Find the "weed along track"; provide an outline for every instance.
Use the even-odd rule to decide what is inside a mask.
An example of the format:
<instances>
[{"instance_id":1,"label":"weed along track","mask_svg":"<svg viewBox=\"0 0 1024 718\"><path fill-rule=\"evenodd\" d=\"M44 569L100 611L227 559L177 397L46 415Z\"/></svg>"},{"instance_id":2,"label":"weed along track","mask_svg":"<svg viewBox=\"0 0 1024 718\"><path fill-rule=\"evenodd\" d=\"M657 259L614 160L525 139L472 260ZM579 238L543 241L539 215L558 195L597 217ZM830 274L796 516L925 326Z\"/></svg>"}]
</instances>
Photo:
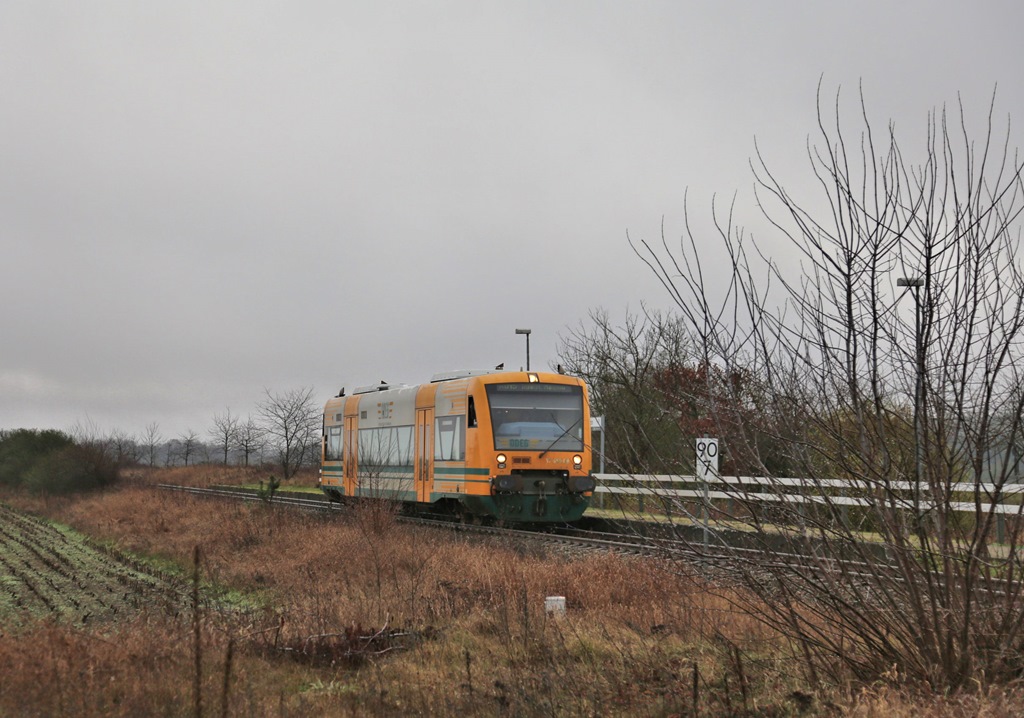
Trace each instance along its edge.
<instances>
[{"instance_id":1,"label":"weed along track","mask_svg":"<svg viewBox=\"0 0 1024 718\"><path fill-rule=\"evenodd\" d=\"M170 605L179 604L184 591L169 577L156 575L133 560L111 549L95 545L79 534L0 504L0 617L19 624L24 616L54 615L60 619L81 623L115 617L122 617L135 609L161 601Z\"/></svg>"}]
</instances>

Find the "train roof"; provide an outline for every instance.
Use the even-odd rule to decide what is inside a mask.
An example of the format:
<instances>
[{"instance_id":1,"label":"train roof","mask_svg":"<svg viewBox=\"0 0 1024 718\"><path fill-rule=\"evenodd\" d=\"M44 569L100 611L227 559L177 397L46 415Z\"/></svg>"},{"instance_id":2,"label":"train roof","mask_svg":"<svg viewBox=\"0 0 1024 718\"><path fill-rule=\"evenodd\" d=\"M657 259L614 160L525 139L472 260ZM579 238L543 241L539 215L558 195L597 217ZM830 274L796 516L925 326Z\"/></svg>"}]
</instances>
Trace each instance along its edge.
<instances>
[{"instance_id":1,"label":"train roof","mask_svg":"<svg viewBox=\"0 0 1024 718\"><path fill-rule=\"evenodd\" d=\"M429 383L439 383L480 376L504 374L512 373L511 369L506 371L503 367L487 370L461 370L439 373L432 376ZM382 380L380 383L358 387L353 390L350 395L360 395L392 390L408 388L413 385L402 383L389 383ZM333 398L340 398L347 395L344 388ZM528 372L536 375L539 372Z\"/></svg>"},{"instance_id":2,"label":"train roof","mask_svg":"<svg viewBox=\"0 0 1024 718\"><path fill-rule=\"evenodd\" d=\"M432 376L429 382L435 383L483 375L504 373L504 369L497 369L493 370L459 370L451 372L439 373Z\"/></svg>"},{"instance_id":3,"label":"train roof","mask_svg":"<svg viewBox=\"0 0 1024 718\"><path fill-rule=\"evenodd\" d=\"M382 381L379 384L360 387L355 388L352 392L353 395L364 394L395 389L407 388L410 385L404 384L392 384Z\"/></svg>"}]
</instances>

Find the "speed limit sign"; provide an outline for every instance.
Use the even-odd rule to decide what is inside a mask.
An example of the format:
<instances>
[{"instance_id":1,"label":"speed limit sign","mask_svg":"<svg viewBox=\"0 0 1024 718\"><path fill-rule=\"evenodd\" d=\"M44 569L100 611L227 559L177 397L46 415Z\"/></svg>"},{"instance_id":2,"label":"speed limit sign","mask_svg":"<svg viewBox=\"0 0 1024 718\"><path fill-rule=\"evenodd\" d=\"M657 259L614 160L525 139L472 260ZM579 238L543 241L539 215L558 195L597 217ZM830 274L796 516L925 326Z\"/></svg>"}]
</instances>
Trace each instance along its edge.
<instances>
[{"instance_id":1,"label":"speed limit sign","mask_svg":"<svg viewBox=\"0 0 1024 718\"><path fill-rule=\"evenodd\" d=\"M717 476L719 467L719 446L718 439L708 438L700 438L696 440L696 473L698 478L706 481L710 478Z\"/></svg>"}]
</instances>

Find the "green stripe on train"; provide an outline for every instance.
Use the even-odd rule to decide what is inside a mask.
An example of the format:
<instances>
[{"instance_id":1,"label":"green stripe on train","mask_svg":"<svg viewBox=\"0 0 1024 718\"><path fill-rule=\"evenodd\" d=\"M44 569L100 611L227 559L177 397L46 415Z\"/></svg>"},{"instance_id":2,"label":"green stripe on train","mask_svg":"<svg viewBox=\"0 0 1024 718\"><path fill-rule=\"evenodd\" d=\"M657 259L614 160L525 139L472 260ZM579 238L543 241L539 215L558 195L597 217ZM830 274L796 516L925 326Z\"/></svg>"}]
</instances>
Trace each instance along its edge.
<instances>
[{"instance_id":1,"label":"green stripe on train","mask_svg":"<svg viewBox=\"0 0 1024 718\"><path fill-rule=\"evenodd\" d=\"M435 466L435 476L467 476L472 475L489 476L490 470L487 468L453 467L445 467Z\"/></svg>"}]
</instances>

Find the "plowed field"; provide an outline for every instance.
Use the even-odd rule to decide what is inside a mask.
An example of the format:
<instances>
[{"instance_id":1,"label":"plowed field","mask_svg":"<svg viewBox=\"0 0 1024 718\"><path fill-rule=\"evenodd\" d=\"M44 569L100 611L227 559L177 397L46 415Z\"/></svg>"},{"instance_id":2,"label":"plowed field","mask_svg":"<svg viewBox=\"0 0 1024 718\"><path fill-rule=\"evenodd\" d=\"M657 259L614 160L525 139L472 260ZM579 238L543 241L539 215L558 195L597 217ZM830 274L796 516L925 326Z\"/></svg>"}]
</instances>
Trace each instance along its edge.
<instances>
[{"instance_id":1,"label":"plowed field","mask_svg":"<svg viewBox=\"0 0 1024 718\"><path fill-rule=\"evenodd\" d=\"M59 619L79 623L123 616L142 606L163 602L170 608L182 605L186 591L172 577L157 575L140 563L115 551L92 543L77 533L14 510L0 503L0 618L5 623L19 624L28 616L53 615Z\"/></svg>"}]
</instances>

